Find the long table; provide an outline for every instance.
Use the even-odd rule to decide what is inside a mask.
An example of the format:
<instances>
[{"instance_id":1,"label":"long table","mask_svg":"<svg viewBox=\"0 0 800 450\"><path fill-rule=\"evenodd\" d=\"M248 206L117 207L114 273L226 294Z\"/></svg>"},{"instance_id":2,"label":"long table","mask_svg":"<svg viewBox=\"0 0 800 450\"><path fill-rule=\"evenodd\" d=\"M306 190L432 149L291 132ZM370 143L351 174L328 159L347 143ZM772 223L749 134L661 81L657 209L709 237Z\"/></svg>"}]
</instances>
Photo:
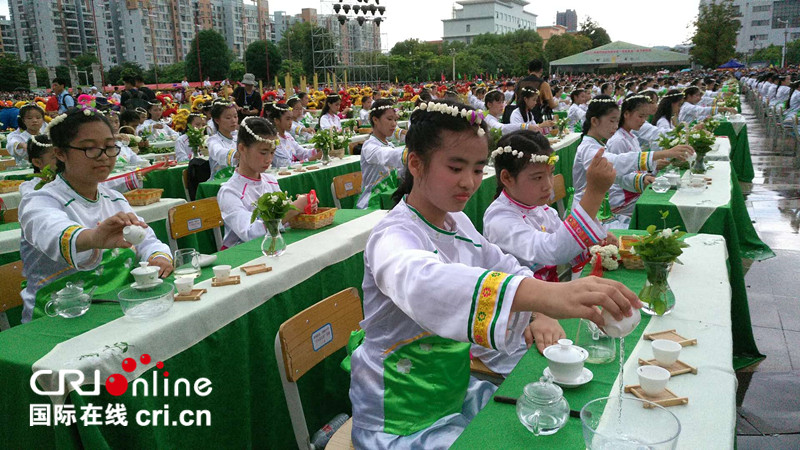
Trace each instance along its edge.
<instances>
[{"instance_id":1,"label":"long table","mask_svg":"<svg viewBox=\"0 0 800 450\"><path fill-rule=\"evenodd\" d=\"M742 257L760 261L775 256L771 249L761 241L752 225L735 172L728 168L729 162L723 161L713 161L714 168L708 172L714 178L711 185L715 188L722 186L730 190L729 200L727 204L710 208L704 204L704 194L697 195L697 203L693 211L683 210L684 214L708 214L699 229L688 229L696 232L720 235L725 238L728 252L732 290L732 317L733 321L735 366L739 368L750 364L762 358L753 338L742 261ZM662 194L655 193L652 189L646 189L636 203L630 225L631 229L645 229L650 225L673 227L679 226L681 230L687 230L687 223L682 219L681 209L671 201L676 192L672 190ZM668 217L662 221L662 212L669 212Z\"/></svg>"},{"instance_id":2,"label":"long table","mask_svg":"<svg viewBox=\"0 0 800 450\"><path fill-rule=\"evenodd\" d=\"M294 438L273 351L274 336L282 322L322 299L345 288L360 286L363 276L363 248L370 232L386 211L338 210L333 226L322 230L290 230L284 235L289 247L279 259L262 257L259 239L220 252L216 264L232 264L232 274L242 275L242 284L218 288L210 287L211 268L204 268L197 287L209 289L199 302L178 302L163 316L147 322L134 322L124 318L116 303L95 303L83 317L69 319L45 317L0 333L0 413L4 446L33 448L66 447L105 448L284 447L293 445ZM152 382L158 361L163 361L170 380L183 377L191 382L205 377L213 383L210 396L131 396L131 390L119 397L110 396L102 387L100 397L72 392L67 396L44 397L33 393L28 383L33 370L71 368L92 375L97 368L103 381L113 373L124 373L128 380L141 378ZM350 376L338 367L344 352L340 351L304 376L299 385L309 429L315 431L338 413L350 411L347 388ZM30 404L53 405L52 401L75 405L75 409L93 405L125 404L129 426L29 426ZM137 410L162 410L168 404L174 419L181 410L210 411L211 426L136 426L134 419ZM265 263L273 268L272 272L246 277L236 267L254 263ZM137 361L145 352L153 357L150 364L140 364L130 373L120 370L122 359L132 357ZM55 384L58 377L44 376L38 379L40 386Z\"/></svg>"},{"instance_id":3,"label":"long table","mask_svg":"<svg viewBox=\"0 0 800 450\"><path fill-rule=\"evenodd\" d=\"M682 429L677 448L695 449L706 448L734 448L736 413L736 378L731 362L732 351L730 309L731 291L725 264L727 256L725 245L718 236L702 234L686 238L689 248L684 249L683 265L675 264L668 279L676 298L676 307L667 317L645 317L637 329L625 339L624 385L639 385L636 373L639 358L653 359L649 341L642 339L642 334L673 329L685 337L697 339L698 345L683 348L679 359L697 368L699 373L676 376L669 381L668 388L677 394L689 398L689 404L668 408L680 420ZM536 437L519 422L514 406L490 401L468 426L452 448L457 449L492 448L585 448L580 418L569 418L564 428L552 435ZM584 386L563 391L571 409L578 411L588 402L597 398L619 395L619 364L613 362L606 364L586 364L594 375L593 380ZM527 384L538 380L548 363L533 347L524 357L498 389L497 394L518 398ZM604 277L622 282L637 293L647 278L643 270L631 271L623 269L605 273ZM575 339L578 320L561 321L569 338ZM642 408L640 416L645 421L649 410Z\"/></svg>"},{"instance_id":4,"label":"long table","mask_svg":"<svg viewBox=\"0 0 800 450\"><path fill-rule=\"evenodd\" d=\"M739 181L751 183L755 175L751 157L749 143L747 128L746 123L742 126L741 130L737 133L732 123L724 120L713 132L719 136L726 136L730 140L731 146L731 152L730 156L732 165Z\"/></svg>"},{"instance_id":5,"label":"long table","mask_svg":"<svg viewBox=\"0 0 800 450\"><path fill-rule=\"evenodd\" d=\"M298 173L292 171L292 175L276 175L280 187L291 195L304 194L308 193L311 189L315 189L320 206L334 206L333 197L330 190L330 186L334 177L360 171L360 157L351 155L340 159L334 157L328 166L323 166L319 160L303 164L307 166L312 165L319 167L319 169ZM228 179L215 179L199 184L197 192L197 199L215 197L221 186Z\"/></svg>"}]
</instances>

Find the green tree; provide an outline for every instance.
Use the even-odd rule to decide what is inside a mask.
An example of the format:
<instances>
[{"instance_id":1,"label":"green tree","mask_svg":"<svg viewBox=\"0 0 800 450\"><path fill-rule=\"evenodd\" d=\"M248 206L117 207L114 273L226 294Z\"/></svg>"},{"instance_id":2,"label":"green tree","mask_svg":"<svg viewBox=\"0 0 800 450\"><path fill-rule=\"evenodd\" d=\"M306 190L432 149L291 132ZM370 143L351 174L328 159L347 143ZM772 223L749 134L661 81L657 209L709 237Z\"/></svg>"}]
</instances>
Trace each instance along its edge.
<instances>
[{"instance_id":1,"label":"green tree","mask_svg":"<svg viewBox=\"0 0 800 450\"><path fill-rule=\"evenodd\" d=\"M705 67L715 68L731 59L735 54L735 47L738 30L741 26L740 21L735 18L739 15L731 0L723 0L707 4L701 4L698 15L693 24L697 30L690 41L695 45L689 52L696 62Z\"/></svg>"},{"instance_id":2,"label":"green tree","mask_svg":"<svg viewBox=\"0 0 800 450\"><path fill-rule=\"evenodd\" d=\"M593 45L591 39L584 35L580 34L564 34L552 36L545 46L544 52L548 61L553 61L591 49Z\"/></svg>"},{"instance_id":3,"label":"green tree","mask_svg":"<svg viewBox=\"0 0 800 450\"><path fill-rule=\"evenodd\" d=\"M279 79L284 81L286 73L289 73L292 77L293 82L298 85L299 85L301 77L305 74L302 62L297 60L283 60L281 64L281 71L279 74Z\"/></svg>"},{"instance_id":4,"label":"green tree","mask_svg":"<svg viewBox=\"0 0 800 450\"><path fill-rule=\"evenodd\" d=\"M247 72L245 66L244 62L238 60L231 62L230 69L230 73L229 78L233 80L241 80L246 72Z\"/></svg>"},{"instance_id":5,"label":"green tree","mask_svg":"<svg viewBox=\"0 0 800 450\"><path fill-rule=\"evenodd\" d=\"M280 73L282 60L280 52L277 46L270 42L263 41L256 41L248 45L245 54L246 71L255 75L256 79L264 80L268 83L276 75ZM267 51L269 55L269 64L267 67Z\"/></svg>"},{"instance_id":6,"label":"green tree","mask_svg":"<svg viewBox=\"0 0 800 450\"><path fill-rule=\"evenodd\" d=\"M228 77L233 56L223 36L219 33L213 30L203 30L198 33L192 41L190 49L185 58L186 66L186 75L190 81L202 81L200 78L200 70L204 79L208 77L212 80L221 80ZM199 48L199 58L201 67L198 67L198 46Z\"/></svg>"},{"instance_id":7,"label":"green tree","mask_svg":"<svg viewBox=\"0 0 800 450\"><path fill-rule=\"evenodd\" d=\"M4 54L0 54L0 71L3 75L0 79L0 91L12 91L18 88L29 88L29 84L27 74L27 70L30 66L20 61L18 57L13 54L8 53Z\"/></svg>"},{"instance_id":8,"label":"green tree","mask_svg":"<svg viewBox=\"0 0 800 450\"><path fill-rule=\"evenodd\" d=\"M123 84L123 77L130 76L144 75L144 69L138 64L134 62L125 62L123 63L112 67L107 71L105 79L107 83L111 83L117 85Z\"/></svg>"},{"instance_id":9,"label":"green tree","mask_svg":"<svg viewBox=\"0 0 800 450\"><path fill-rule=\"evenodd\" d=\"M180 61L173 64L168 65L159 67L159 79L164 82L175 83L181 82L186 75L186 65L185 61Z\"/></svg>"},{"instance_id":10,"label":"green tree","mask_svg":"<svg viewBox=\"0 0 800 450\"><path fill-rule=\"evenodd\" d=\"M800 64L800 39L787 43L786 56L786 65L795 65Z\"/></svg>"},{"instance_id":11,"label":"green tree","mask_svg":"<svg viewBox=\"0 0 800 450\"><path fill-rule=\"evenodd\" d=\"M591 17L587 17L585 21L580 26L579 34L588 37L592 43L592 49L612 42L606 30L597 23L592 20Z\"/></svg>"},{"instance_id":12,"label":"green tree","mask_svg":"<svg viewBox=\"0 0 800 450\"><path fill-rule=\"evenodd\" d=\"M78 71L84 71L88 72L91 77L92 69L92 64L99 63L99 61L96 54L92 52L84 53L76 57L71 59L72 64L77 67Z\"/></svg>"},{"instance_id":13,"label":"green tree","mask_svg":"<svg viewBox=\"0 0 800 450\"><path fill-rule=\"evenodd\" d=\"M773 65L780 65L782 57L782 47L772 44L767 47L757 50L752 56L749 60L756 62L767 62ZM787 53L787 60L788 58L788 51Z\"/></svg>"},{"instance_id":14,"label":"green tree","mask_svg":"<svg viewBox=\"0 0 800 450\"><path fill-rule=\"evenodd\" d=\"M303 71L310 81L313 76L314 70L314 47L312 39L312 33L320 37L315 37L314 40L320 39L316 46L318 50L333 49L333 43L328 34L323 33L323 29L306 22L293 24L283 35L278 45L282 59L289 59L302 62L303 67ZM320 75L324 81L324 74L320 74ZM271 77L274 72L271 70Z\"/></svg>"}]
</instances>

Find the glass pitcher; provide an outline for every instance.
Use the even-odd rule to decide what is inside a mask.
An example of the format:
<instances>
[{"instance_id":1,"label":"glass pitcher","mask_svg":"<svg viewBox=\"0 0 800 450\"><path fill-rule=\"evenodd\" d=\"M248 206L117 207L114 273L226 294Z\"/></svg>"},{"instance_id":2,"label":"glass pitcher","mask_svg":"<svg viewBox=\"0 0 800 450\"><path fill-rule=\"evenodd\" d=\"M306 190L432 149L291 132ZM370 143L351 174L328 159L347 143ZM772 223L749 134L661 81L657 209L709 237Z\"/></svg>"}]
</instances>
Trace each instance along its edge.
<instances>
[{"instance_id":1,"label":"glass pitcher","mask_svg":"<svg viewBox=\"0 0 800 450\"><path fill-rule=\"evenodd\" d=\"M586 362L593 364L602 364L611 362L615 360L616 352L615 340L606 334L592 322L581 318L579 323L577 335L574 344L587 350L589 354Z\"/></svg>"}]
</instances>

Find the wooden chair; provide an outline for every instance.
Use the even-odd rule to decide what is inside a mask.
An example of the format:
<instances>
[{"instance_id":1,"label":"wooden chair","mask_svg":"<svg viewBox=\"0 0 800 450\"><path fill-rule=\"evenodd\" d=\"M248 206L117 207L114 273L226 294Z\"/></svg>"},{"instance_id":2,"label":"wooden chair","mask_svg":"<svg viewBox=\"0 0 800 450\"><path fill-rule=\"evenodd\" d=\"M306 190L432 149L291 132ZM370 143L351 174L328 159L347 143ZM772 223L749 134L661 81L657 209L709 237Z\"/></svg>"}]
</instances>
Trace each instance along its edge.
<instances>
[{"instance_id":1,"label":"wooden chair","mask_svg":"<svg viewBox=\"0 0 800 450\"><path fill-rule=\"evenodd\" d=\"M7 310L22 305L23 301L21 295L21 284L25 279L22 274L23 265L21 261L17 261L0 266L0 331L7 330L10 326L6 313Z\"/></svg>"},{"instance_id":2,"label":"wooden chair","mask_svg":"<svg viewBox=\"0 0 800 450\"><path fill-rule=\"evenodd\" d=\"M472 358L470 361L470 370L473 376L479 379L491 382L492 383L498 385L502 383L504 379L503 376L494 372L485 365L480 359L476 358Z\"/></svg>"},{"instance_id":3,"label":"wooden chair","mask_svg":"<svg viewBox=\"0 0 800 450\"><path fill-rule=\"evenodd\" d=\"M11 209L3 211L3 223L11 223L18 222L18 208L13 208L15 209Z\"/></svg>"},{"instance_id":4,"label":"wooden chair","mask_svg":"<svg viewBox=\"0 0 800 450\"><path fill-rule=\"evenodd\" d=\"M186 200L188 201L192 201L189 190L188 185L189 187L188 169L184 169L182 172L182 181Z\"/></svg>"},{"instance_id":5,"label":"wooden chair","mask_svg":"<svg viewBox=\"0 0 800 450\"><path fill-rule=\"evenodd\" d=\"M173 207L168 211L167 228L170 249L173 253L178 249L177 244L177 239L179 239L202 231L213 230L217 251L219 251L222 245L221 227L224 223L222 218L220 209L216 199L212 197L187 203Z\"/></svg>"},{"instance_id":6,"label":"wooden chair","mask_svg":"<svg viewBox=\"0 0 800 450\"><path fill-rule=\"evenodd\" d=\"M360 195L362 187L362 174L360 171L338 176L333 178L331 185L331 193L334 200L334 204L336 208L341 209L341 204L340 199L355 195Z\"/></svg>"},{"instance_id":7,"label":"wooden chair","mask_svg":"<svg viewBox=\"0 0 800 450\"><path fill-rule=\"evenodd\" d=\"M296 382L312 368L326 358L346 345L352 331L359 329L359 323L363 318L363 312L357 288L348 288L323 300L297 314L283 323L276 335L274 344L277 364L298 448L304 450L311 449L309 434ZM332 437L326 449L353 449L350 437L353 419L349 419Z\"/></svg>"},{"instance_id":8,"label":"wooden chair","mask_svg":"<svg viewBox=\"0 0 800 450\"><path fill-rule=\"evenodd\" d=\"M567 196L564 178L562 174L558 174L553 177L553 187L554 197L553 201L556 205L559 216L562 220L565 218L567 212L566 209L566 198Z\"/></svg>"}]
</instances>

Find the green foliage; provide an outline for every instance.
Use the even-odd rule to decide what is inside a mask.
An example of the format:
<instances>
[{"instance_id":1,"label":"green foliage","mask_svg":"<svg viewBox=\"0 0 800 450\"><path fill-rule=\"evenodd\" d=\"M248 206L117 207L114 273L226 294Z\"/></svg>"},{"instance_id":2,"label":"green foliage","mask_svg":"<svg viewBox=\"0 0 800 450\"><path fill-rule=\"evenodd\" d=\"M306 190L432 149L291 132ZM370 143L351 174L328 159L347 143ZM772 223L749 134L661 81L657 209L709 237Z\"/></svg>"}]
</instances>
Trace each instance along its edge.
<instances>
[{"instance_id":1,"label":"green foliage","mask_svg":"<svg viewBox=\"0 0 800 450\"><path fill-rule=\"evenodd\" d=\"M302 62L298 60L283 60L281 64L281 70L279 74L279 79L284 80L287 73L291 75L294 83L299 86L300 78L305 74Z\"/></svg>"},{"instance_id":2,"label":"green foliage","mask_svg":"<svg viewBox=\"0 0 800 450\"><path fill-rule=\"evenodd\" d=\"M244 62L238 60L231 62L230 69L229 78L232 80L242 80L243 76L247 71Z\"/></svg>"},{"instance_id":3,"label":"green foliage","mask_svg":"<svg viewBox=\"0 0 800 450\"><path fill-rule=\"evenodd\" d=\"M553 61L582 52L593 48L593 44L591 39L585 35L581 34L564 34L553 36L549 39L545 47L545 55L549 61Z\"/></svg>"},{"instance_id":4,"label":"green foliage","mask_svg":"<svg viewBox=\"0 0 800 450\"><path fill-rule=\"evenodd\" d=\"M760 49L753 53L750 59L752 61L763 62L767 62L770 64L778 66L781 62L782 56L782 47L777 45L772 44L767 47ZM787 44L787 52L789 46Z\"/></svg>"},{"instance_id":5,"label":"green foliage","mask_svg":"<svg viewBox=\"0 0 800 450\"><path fill-rule=\"evenodd\" d=\"M185 61L180 61L173 64L157 67L158 83L178 83L182 81L185 75L186 65ZM144 76L146 83L155 83L155 72L152 67Z\"/></svg>"},{"instance_id":6,"label":"green foliage","mask_svg":"<svg viewBox=\"0 0 800 450\"><path fill-rule=\"evenodd\" d=\"M281 69L282 58L279 50L277 46L270 42L264 41L256 41L247 46L245 54L246 71L255 75L256 79L265 80L267 85ZM267 67L267 50L269 53L269 67Z\"/></svg>"},{"instance_id":7,"label":"green foliage","mask_svg":"<svg viewBox=\"0 0 800 450\"><path fill-rule=\"evenodd\" d=\"M578 33L579 34L589 38L592 44L590 48L594 48L611 43L610 37L605 29L601 27L589 17L587 16L586 20L580 25L580 29Z\"/></svg>"},{"instance_id":8,"label":"green foliage","mask_svg":"<svg viewBox=\"0 0 800 450\"><path fill-rule=\"evenodd\" d=\"M713 133L713 130L710 131L702 129L691 131L686 135L686 143L693 148L698 155L705 154L709 152L716 139Z\"/></svg>"},{"instance_id":9,"label":"green foliage","mask_svg":"<svg viewBox=\"0 0 800 450\"><path fill-rule=\"evenodd\" d=\"M135 76L144 74L144 69L138 64L134 62L123 62L125 63L111 67L106 73L105 79L107 83L118 85L123 84L123 78L127 76Z\"/></svg>"},{"instance_id":10,"label":"green foliage","mask_svg":"<svg viewBox=\"0 0 800 450\"><path fill-rule=\"evenodd\" d=\"M656 225L649 225L646 230L649 234L639 241L634 242L631 246L635 254L639 255L643 261L650 262L662 262L667 263L675 261L679 263L678 257L682 254L682 248L688 247L688 244L679 239L687 233L678 231L678 227L671 228L657 229ZM669 211L660 211L662 220L666 223Z\"/></svg>"},{"instance_id":11,"label":"green foliage","mask_svg":"<svg viewBox=\"0 0 800 450\"><path fill-rule=\"evenodd\" d=\"M188 144L194 151L198 151L202 147L205 145L205 128L195 128L191 125L187 124L186 134L188 137Z\"/></svg>"},{"instance_id":12,"label":"green foliage","mask_svg":"<svg viewBox=\"0 0 800 450\"><path fill-rule=\"evenodd\" d=\"M291 210L298 210L292 203L289 198L288 193L279 191L280 192L272 192L263 194L257 201L252 203L254 209L250 219L252 224L257 218L261 218L265 224L270 221L283 219L287 212Z\"/></svg>"},{"instance_id":13,"label":"green foliage","mask_svg":"<svg viewBox=\"0 0 800 450\"><path fill-rule=\"evenodd\" d=\"M693 24L697 30L691 40L694 46L689 52L695 61L706 67L715 68L731 59L735 54L735 49L737 34L741 24L737 18L737 11L731 0L720 0L722 1L708 4L701 4L698 16Z\"/></svg>"},{"instance_id":14,"label":"green foliage","mask_svg":"<svg viewBox=\"0 0 800 450\"><path fill-rule=\"evenodd\" d=\"M33 177L37 177L41 179L33 189L38 190L45 186L48 183L54 180L56 176L56 171L49 166L51 165L47 165L40 171L42 172L33 175Z\"/></svg>"},{"instance_id":15,"label":"green foliage","mask_svg":"<svg viewBox=\"0 0 800 450\"><path fill-rule=\"evenodd\" d=\"M91 77L92 69L92 64L99 63L97 56L93 51L89 53L85 53L71 59L72 64L76 66L79 71L87 71Z\"/></svg>"},{"instance_id":16,"label":"green foliage","mask_svg":"<svg viewBox=\"0 0 800 450\"><path fill-rule=\"evenodd\" d=\"M5 54L0 54L0 73L2 73L2 77L0 77L0 91L12 91L18 88L29 88L27 70L31 65L20 61L16 55L7 53ZM41 84L45 84L49 86L50 80L47 79L46 72L43 78L39 77L37 71L37 81Z\"/></svg>"},{"instance_id":17,"label":"green foliage","mask_svg":"<svg viewBox=\"0 0 800 450\"><path fill-rule=\"evenodd\" d=\"M190 49L185 58L186 66L186 75L190 81L201 81L198 66L198 41L199 45L200 63L202 67L202 72L203 78L209 77L212 80L220 80L228 77L233 56L223 36L215 30L203 30L197 34L190 45Z\"/></svg>"},{"instance_id":18,"label":"green foliage","mask_svg":"<svg viewBox=\"0 0 800 450\"><path fill-rule=\"evenodd\" d=\"M282 40L277 44L283 59L289 59L302 62L303 71L307 76L310 82L313 76L314 70L313 57L312 32L315 28L318 32L321 28L306 22L293 24L283 35ZM323 39L317 46L318 49L333 49L333 42L329 39ZM324 81L324 74L321 74L323 78Z\"/></svg>"},{"instance_id":19,"label":"green foliage","mask_svg":"<svg viewBox=\"0 0 800 450\"><path fill-rule=\"evenodd\" d=\"M795 65L800 64L800 39L787 43L786 58L786 65Z\"/></svg>"}]
</instances>

